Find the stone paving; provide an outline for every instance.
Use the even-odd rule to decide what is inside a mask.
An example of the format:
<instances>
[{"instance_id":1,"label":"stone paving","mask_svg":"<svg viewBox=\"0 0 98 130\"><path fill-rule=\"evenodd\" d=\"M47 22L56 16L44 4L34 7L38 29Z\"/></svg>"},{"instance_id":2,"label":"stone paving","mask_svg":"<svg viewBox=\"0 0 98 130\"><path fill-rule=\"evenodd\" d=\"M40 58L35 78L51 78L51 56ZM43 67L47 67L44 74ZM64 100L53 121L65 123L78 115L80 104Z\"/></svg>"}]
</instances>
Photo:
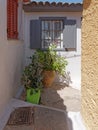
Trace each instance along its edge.
<instances>
[{"instance_id":1,"label":"stone paving","mask_svg":"<svg viewBox=\"0 0 98 130\"><path fill-rule=\"evenodd\" d=\"M49 88L44 88L41 95L41 104L47 106L57 108L64 110L71 111L76 111L74 112L80 111L81 101L81 97L80 90L79 90L66 86L66 84L62 83L55 83Z\"/></svg>"}]
</instances>

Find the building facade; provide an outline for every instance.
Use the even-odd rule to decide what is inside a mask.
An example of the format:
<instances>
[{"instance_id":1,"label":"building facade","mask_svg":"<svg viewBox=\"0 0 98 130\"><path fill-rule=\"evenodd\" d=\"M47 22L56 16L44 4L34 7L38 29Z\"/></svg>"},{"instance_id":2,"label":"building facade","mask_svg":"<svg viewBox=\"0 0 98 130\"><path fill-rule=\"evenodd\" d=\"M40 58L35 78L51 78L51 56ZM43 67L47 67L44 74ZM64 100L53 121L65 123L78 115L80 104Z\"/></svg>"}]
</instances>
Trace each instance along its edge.
<instances>
[{"instance_id":1,"label":"building facade","mask_svg":"<svg viewBox=\"0 0 98 130\"><path fill-rule=\"evenodd\" d=\"M68 78L70 78L66 80L71 80L69 84L71 86L80 89L81 83L81 26L82 8L82 4L71 4L73 5L66 3L67 4L60 3L62 2L58 3L52 2L54 3L44 2L29 2L25 3L23 7L24 11L24 34L25 54L25 60L26 66L29 62L28 56L29 58L33 53L35 49L47 49L47 47L50 43L54 43L57 45L57 49L58 53L66 58L68 62L67 70Z\"/></svg>"}]
</instances>

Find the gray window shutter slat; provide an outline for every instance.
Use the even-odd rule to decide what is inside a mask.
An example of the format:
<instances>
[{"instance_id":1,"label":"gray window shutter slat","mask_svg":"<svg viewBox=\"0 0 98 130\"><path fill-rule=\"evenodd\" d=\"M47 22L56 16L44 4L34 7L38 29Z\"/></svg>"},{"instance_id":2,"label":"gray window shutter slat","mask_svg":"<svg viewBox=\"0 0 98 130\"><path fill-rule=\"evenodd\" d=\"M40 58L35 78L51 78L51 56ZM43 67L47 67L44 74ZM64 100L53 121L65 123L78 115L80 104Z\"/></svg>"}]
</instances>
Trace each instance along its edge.
<instances>
[{"instance_id":1,"label":"gray window shutter slat","mask_svg":"<svg viewBox=\"0 0 98 130\"><path fill-rule=\"evenodd\" d=\"M30 48L33 49L39 49L41 45L41 42L40 33L41 35L40 30L40 20L31 20L30 23Z\"/></svg>"},{"instance_id":2,"label":"gray window shutter slat","mask_svg":"<svg viewBox=\"0 0 98 130\"><path fill-rule=\"evenodd\" d=\"M76 20L65 20L65 23L63 33L63 44L64 48L68 49L71 48L77 49L76 48Z\"/></svg>"}]
</instances>

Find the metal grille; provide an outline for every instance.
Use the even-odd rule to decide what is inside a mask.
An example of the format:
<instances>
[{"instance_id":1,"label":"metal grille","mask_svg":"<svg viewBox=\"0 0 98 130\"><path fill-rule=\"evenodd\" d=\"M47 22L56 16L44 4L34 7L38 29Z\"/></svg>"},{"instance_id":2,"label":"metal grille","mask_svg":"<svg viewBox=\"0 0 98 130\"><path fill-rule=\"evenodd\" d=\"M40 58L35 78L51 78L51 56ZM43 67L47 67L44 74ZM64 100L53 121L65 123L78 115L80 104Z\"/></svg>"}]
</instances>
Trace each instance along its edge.
<instances>
[{"instance_id":1,"label":"metal grille","mask_svg":"<svg viewBox=\"0 0 98 130\"><path fill-rule=\"evenodd\" d=\"M59 19L54 20L56 19L52 19L50 18L47 20L42 20L42 34L41 38L42 42L42 48L48 48L50 44L54 43L57 47L58 48L63 48L63 23L64 21L63 20L58 18Z\"/></svg>"},{"instance_id":2,"label":"metal grille","mask_svg":"<svg viewBox=\"0 0 98 130\"><path fill-rule=\"evenodd\" d=\"M32 107L20 107L16 109L11 113L11 114L9 119L7 125L25 125L23 124L28 125L29 125L34 122L33 121L34 116L33 118L34 110L34 108Z\"/></svg>"}]
</instances>

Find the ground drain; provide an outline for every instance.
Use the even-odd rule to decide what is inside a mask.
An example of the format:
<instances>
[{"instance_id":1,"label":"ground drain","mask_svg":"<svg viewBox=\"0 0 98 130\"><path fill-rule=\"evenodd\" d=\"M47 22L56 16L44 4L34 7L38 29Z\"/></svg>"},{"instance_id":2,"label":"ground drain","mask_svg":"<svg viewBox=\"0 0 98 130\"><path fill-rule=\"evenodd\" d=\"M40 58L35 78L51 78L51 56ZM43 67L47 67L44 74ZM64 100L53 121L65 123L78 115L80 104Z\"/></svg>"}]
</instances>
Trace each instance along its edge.
<instances>
[{"instance_id":1,"label":"ground drain","mask_svg":"<svg viewBox=\"0 0 98 130\"><path fill-rule=\"evenodd\" d=\"M34 118L33 120L34 117L33 114L34 116L34 108L32 107L21 107L17 108L12 112L8 121L7 125L31 125L29 124L33 123Z\"/></svg>"}]
</instances>

